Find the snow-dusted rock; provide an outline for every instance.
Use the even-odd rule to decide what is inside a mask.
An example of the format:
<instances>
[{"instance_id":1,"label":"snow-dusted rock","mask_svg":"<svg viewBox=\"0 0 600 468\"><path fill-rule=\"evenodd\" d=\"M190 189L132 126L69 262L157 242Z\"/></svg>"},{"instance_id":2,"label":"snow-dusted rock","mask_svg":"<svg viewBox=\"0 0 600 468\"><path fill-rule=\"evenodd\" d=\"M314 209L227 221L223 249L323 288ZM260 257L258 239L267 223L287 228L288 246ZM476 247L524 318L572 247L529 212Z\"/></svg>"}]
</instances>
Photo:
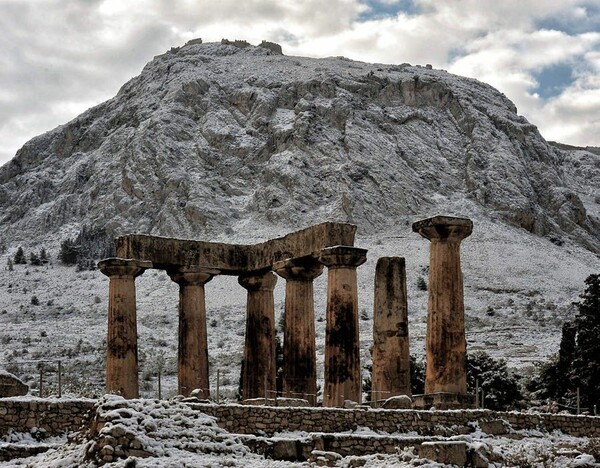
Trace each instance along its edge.
<instances>
[{"instance_id":1,"label":"snow-dusted rock","mask_svg":"<svg viewBox=\"0 0 600 468\"><path fill-rule=\"evenodd\" d=\"M25 384L16 376L6 371L0 370L0 398L7 397L22 396L27 394L30 388Z\"/></svg>"},{"instance_id":2,"label":"snow-dusted rock","mask_svg":"<svg viewBox=\"0 0 600 468\"><path fill-rule=\"evenodd\" d=\"M11 241L42 237L66 227L90 227L92 236L109 237L117 233L134 232L202 238L255 225L285 226L288 230L325 220L352 221L366 233L392 226L416 214L424 216L439 211L461 214L476 210L541 235L570 236L593 250L600 251L600 233L596 201L585 197L599 184L597 170L584 178L567 172L583 159L598 168L600 156L582 151L576 156L548 144L503 94L483 83L424 66L367 64L341 58L318 59L282 56L264 47L190 43L156 57L112 99L85 112L72 121L29 141L0 172L0 224Z\"/></svg>"},{"instance_id":3,"label":"snow-dusted rock","mask_svg":"<svg viewBox=\"0 0 600 468\"><path fill-rule=\"evenodd\" d=\"M391 397L385 400L382 406L385 409L412 409L412 400L409 396L405 395L398 395L400 396Z\"/></svg>"}]
</instances>

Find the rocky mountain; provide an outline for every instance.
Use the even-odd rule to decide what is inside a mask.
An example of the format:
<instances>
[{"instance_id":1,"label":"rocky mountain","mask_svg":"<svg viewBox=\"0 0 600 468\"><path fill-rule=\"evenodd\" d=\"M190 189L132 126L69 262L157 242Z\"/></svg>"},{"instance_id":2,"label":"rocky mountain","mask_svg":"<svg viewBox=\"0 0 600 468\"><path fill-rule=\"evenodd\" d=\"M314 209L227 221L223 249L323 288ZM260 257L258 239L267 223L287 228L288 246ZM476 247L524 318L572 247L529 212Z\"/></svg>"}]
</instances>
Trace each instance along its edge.
<instances>
[{"instance_id":1,"label":"rocky mountain","mask_svg":"<svg viewBox=\"0 0 600 468\"><path fill-rule=\"evenodd\" d=\"M367 64L340 57L321 59L283 56L268 48L194 41L156 57L113 98L89 110L72 121L29 141L0 171L0 222L4 239L12 243L63 237L82 230L106 238L130 232L210 239L274 225L289 230L325 220L349 221L358 224L360 234L392 230L398 223L437 212L466 215L500 221L552 239L570 239L594 252L600 252L600 212L597 188L600 184L600 156L591 152L566 150L550 145L503 94L483 83L422 66Z\"/></svg>"}]
</instances>

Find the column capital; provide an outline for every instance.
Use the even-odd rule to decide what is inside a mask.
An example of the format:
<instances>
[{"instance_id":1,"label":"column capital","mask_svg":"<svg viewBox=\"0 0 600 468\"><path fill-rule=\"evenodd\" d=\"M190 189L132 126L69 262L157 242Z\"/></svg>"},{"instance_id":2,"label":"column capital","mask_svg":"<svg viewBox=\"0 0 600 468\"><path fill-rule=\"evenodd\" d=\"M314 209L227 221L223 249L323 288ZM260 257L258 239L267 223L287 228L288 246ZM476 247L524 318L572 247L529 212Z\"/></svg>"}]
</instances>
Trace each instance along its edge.
<instances>
[{"instance_id":1,"label":"column capital","mask_svg":"<svg viewBox=\"0 0 600 468\"><path fill-rule=\"evenodd\" d=\"M322 249L317 255L318 261L329 268L357 267L366 262L367 249L364 249L351 246L335 246Z\"/></svg>"},{"instance_id":2,"label":"column capital","mask_svg":"<svg viewBox=\"0 0 600 468\"><path fill-rule=\"evenodd\" d=\"M287 280L306 281L312 281L323 273L323 264L310 255L309 257L304 257L280 261L273 264L273 269L278 275Z\"/></svg>"},{"instance_id":3,"label":"column capital","mask_svg":"<svg viewBox=\"0 0 600 468\"><path fill-rule=\"evenodd\" d=\"M251 274L247 274L238 277L238 283L243 287L249 291L273 291L277 280L277 276L270 271L265 273Z\"/></svg>"},{"instance_id":4,"label":"column capital","mask_svg":"<svg viewBox=\"0 0 600 468\"><path fill-rule=\"evenodd\" d=\"M111 258L104 259L98 262L98 267L101 273L109 277L136 277L142 274L147 269L152 268L152 263L146 260L126 259L115 257L109 257Z\"/></svg>"},{"instance_id":5,"label":"column capital","mask_svg":"<svg viewBox=\"0 0 600 468\"><path fill-rule=\"evenodd\" d=\"M413 232L419 233L423 237L431 241L445 241L449 240L460 241L472 234L473 223L470 219L457 217L445 216L436 216L415 222L412 226Z\"/></svg>"},{"instance_id":6,"label":"column capital","mask_svg":"<svg viewBox=\"0 0 600 468\"><path fill-rule=\"evenodd\" d=\"M203 285L210 281L215 276L219 274L219 270L193 266L191 267L180 267L167 270L167 273L172 280L181 286L196 285Z\"/></svg>"}]
</instances>

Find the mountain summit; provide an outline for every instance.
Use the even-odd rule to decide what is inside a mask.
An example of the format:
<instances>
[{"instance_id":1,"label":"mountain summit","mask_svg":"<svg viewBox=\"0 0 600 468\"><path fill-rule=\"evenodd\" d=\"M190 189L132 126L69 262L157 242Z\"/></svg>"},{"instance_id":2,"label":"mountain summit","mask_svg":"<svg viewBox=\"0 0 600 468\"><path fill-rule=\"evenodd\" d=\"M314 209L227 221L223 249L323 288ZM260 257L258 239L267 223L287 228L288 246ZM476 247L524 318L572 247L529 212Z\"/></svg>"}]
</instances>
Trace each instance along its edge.
<instances>
[{"instance_id":1,"label":"mountain summit","mask_svg":"<svg viewBox=\"0 0 600 468\"><path fill-rule=\"evenodd\" d=\"M521 227L537 235L572 239L593 251L600 252L599 198L593 196L600 182L600 155L582 151L566 151L549 144L502 93L483 83L426 67L361 63L342 57L320 59L284 56L268 48L192 42L154 58L139 75L126 83L115 97L91 109L68 123L27 142L10 162L0 168L0 223L7 239L17 241L90 229L107 237L130 232L193 238L215 237L255 226L279 226L289 230L326 220L355 222L363 233L393 229L398 223L439 212L489 218Z\"/></svg>"}]
</instances>

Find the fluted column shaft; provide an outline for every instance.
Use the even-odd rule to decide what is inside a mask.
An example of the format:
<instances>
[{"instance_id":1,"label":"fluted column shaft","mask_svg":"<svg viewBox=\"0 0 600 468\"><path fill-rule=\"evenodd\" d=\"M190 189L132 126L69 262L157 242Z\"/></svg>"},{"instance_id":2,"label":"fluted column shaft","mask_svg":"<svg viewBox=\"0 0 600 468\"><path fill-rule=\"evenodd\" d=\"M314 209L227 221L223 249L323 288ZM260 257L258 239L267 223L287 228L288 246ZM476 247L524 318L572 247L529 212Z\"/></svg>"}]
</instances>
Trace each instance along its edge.
<instances>
[{"instance_id":1,"label":"fluted column shaft","mask_svg":"<svg viewBox=\"0 0 600 468\"><path fill-rule=\"evenodd\" d=\"M321 250L319 261L328 267L327 308L326 340L325 347L325 377L323 399L323 407L342 407L345 399L361 403L362 397L362 387L360 363L360 350L358 320L358 306L357 267L366 261L366 250L353 247L339 246Z\"/></svg>"},{"instance_id":2,"label":"fluted column shaft","mask_svg":"<svg viewBox=\"0 0 600 468\"><path fill-rule=\"evenodd\" d=\"M463 394L467 394L466 367L466 340L465 335L463 282L460 258L460 242L472 233L472 223L469 219L437 216L413 224L413 230L430 240L429 292L426 349L427 364L425 390L426 394L441 392Z\"/></svg>"},{"instance_id":3,"label":"fluted column shaft","mask_svg":"<svg viewBox=\"0 0 600 468\"><path fill-rule=\"evenodd\" d=\"M167 271L172 280L179 284L179 332L178 355L178 393L187 396L193 389L200 389L200 398L210 398L209 383L209 368L204 285L211 280L219 272L217 271L191 267Z\"/></svg>"},{"instance_id":4,"label":"fluted column shaft","mask_svg":"<svg viewBox=\"0 0 600 468\"><path fill-rule=\"evenodd\" d=\"M265 386L267 391L276 391L276 367L274 301L273 292L277 278L271 271L264 274L239 276L238 282L248 291L245 345L244 349L242 385L242 399L275 397L275 393L265 395Z\"/></svg>"},{"instance_id":5,"label":"fluted column shaft","mask_svg":"<svg viewBox=\"0 0 600 468\"><path fill-rule=\"evenodd\" d=\"M106 392L120 395L127 399L139 398L138 363L137 332L136 301L135 278L152 266L150 262L116 258L111 258L100 261L98 267L103 274L109 277L109 293L106 366Z\"/></svg>"},{"instance_id":6,"label":"fluted column shaft","mask_svg":"<svg viewBox=\"0 0 600 468\"><path fill-rule=\"evenodd\" d=\"M373 361L371 402L399 395L411 395L410 364L408 324L407 290L406 282L405 259L400 257L383 257L378 259L375 276L374 310L373 325L373 345L372 359Z\"/></svg>"},{"instance_id":7,"label":"fluted column shaft","mask_svg":"<svg viewBox=\"0 0 600 468\"><path fill-rule=\"evenodd\" d=\"M315 330L313 284L314 279L322 273L324 267L311 257L294 260L288 260L276 263L273 268L275 272L286 280L283 361L283 390L285 396L307 399L312 405L316 405L316 396L317 388Z\"/></svg>"}]
</instances>

